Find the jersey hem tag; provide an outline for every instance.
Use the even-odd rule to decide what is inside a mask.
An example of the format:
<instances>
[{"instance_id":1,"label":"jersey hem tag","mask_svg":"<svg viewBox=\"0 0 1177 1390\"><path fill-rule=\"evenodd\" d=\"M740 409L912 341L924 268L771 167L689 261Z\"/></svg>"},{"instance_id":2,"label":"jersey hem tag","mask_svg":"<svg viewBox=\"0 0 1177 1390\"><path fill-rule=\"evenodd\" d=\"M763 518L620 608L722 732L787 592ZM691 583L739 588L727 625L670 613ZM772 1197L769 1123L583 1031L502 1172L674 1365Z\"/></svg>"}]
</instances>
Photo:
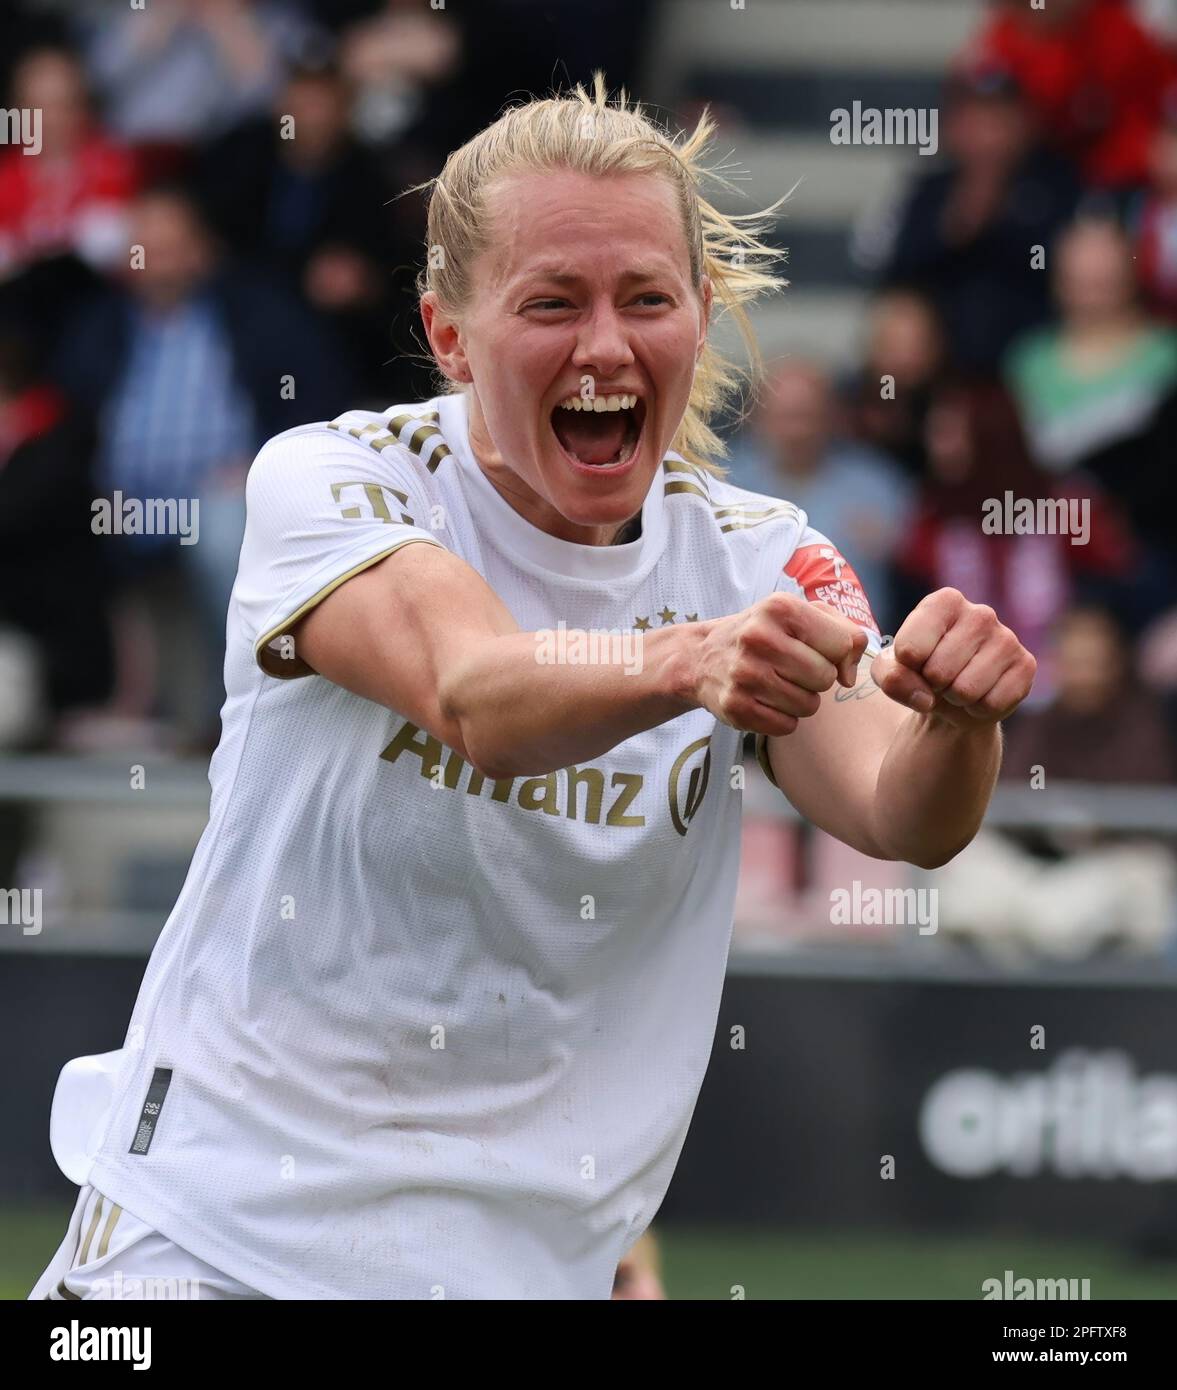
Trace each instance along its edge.
<instances>
[{"instance_id":1,"label":"jersey hem tag","mask_svg":"<svg viewBox=\"0 0 1177 1390\"><path fill-rule=\"evenodd\" d=\"M171 1068L156 1067L154 1071L152 1080L147 1093L135 1136L129 1150L131 1154L145 1155L148 1151L154 1135L156 1123L173 1076Z\"/></svg>"}]
</instances>

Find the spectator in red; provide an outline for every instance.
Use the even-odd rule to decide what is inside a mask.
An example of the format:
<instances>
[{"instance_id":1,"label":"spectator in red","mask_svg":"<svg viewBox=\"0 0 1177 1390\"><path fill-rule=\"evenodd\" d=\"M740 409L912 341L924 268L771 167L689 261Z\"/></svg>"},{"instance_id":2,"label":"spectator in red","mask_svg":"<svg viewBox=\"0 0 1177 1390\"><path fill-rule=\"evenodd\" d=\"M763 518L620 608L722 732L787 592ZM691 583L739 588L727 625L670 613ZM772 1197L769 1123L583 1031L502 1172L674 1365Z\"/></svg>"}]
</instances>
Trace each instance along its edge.
<instances>
[{"instance_id":1,"label":"spectator in red","mask_svg":"<svg viewBox=\"0 0 1177 1390\"><path fill-rule=\"evenodd\" d=\"M1087 181L1101 188L1121 189L1139 185L1147 179L1150 142L1159 120L1165 88L1177 75L1177 57L1143 27L1123 0L1050 0L1043 8L1033 8L1024 0L1000 0L970 49L969 56L1000 63L1011 72L1040 115L1044 128L1079 165Z\"/></svg>"},{"instance_id":2,"label":"spectator in red","mask_svg":"<svg viewBox=\"0 0 1177 1390\"><path fill-rule=\"evenodd\" d=\"M41 113L41 149L33 156L16 144L0 150L0 279L10 278L35 262L69 253L101 271L126 260L128 251L124 213L137 187L136 166L130 153L107 137L94 119L81 66L67 49L44 47L28 52L15 68L9 100L11 107Z\"/></svg>"}]
</instances>

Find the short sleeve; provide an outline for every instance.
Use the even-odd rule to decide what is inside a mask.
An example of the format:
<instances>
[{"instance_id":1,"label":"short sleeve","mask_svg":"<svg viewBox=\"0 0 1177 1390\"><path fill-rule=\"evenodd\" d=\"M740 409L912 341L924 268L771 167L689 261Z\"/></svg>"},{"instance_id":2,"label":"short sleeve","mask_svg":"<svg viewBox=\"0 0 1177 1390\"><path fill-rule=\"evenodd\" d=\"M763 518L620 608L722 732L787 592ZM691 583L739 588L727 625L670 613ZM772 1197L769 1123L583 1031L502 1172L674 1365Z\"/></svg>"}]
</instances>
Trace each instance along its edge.
<instances>
[{"instance_id":1,"label":"short sleeve","mask_svg":"<svg viewBox=\"0 0 1177 1390\"><path fill-rule=\"evenodd\" d=\"M868 640L864 655L872 658L882 650L883 638L864 589L853 568L830 539L806 525L794 550L777 579L775 591L791 593L810 601L823 600L863 629ZM776 784L768 757L767 740L762 734L755 737L756 758L769 779Z\"/></svg>"},{"instance_id":2,"label":"short sleeve","mask_svg":"<svg viewBox=\"0 0 1177 1390\"><path fill-rule=\"evenodd\" d=\"M432 506L414 463L390 449L380 452L331 432L324 426L278 436L263 447L251 467L246 489L246 525L234 598L260 668L272 677L289 679L314 673L297 655L291 632L295 624L343 583L407 544L442 544L429 528Z\"/></svg>"},{"instance_id":3,"label":"short sleeve","mask_svg":"<svg viewBox=\"0 0 1177 1390\"><path fill-rule=\"evenodd\" d=\"M792 555L777 580L776 590L795 594L810 601L823 600L862 628L868 638L867 655L876 655L882 648L882 635L861 582L853 568L832 542L820 532L806 525Z\"/></svg>"}]
</instances>

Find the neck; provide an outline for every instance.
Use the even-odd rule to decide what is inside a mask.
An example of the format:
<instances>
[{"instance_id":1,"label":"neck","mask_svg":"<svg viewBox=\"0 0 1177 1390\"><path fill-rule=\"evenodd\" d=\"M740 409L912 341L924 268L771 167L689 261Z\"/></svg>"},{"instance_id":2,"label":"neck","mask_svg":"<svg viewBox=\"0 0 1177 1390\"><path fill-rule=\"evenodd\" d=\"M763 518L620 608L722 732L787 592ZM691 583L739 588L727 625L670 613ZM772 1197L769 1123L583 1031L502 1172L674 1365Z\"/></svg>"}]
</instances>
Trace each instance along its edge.
<instances>
[{"instance_id":1,"label":"neck","mask_svg":"<svg viewBox=\"0 0 1177 1390\"><path fill-rule=\"evenodd\" d=\"M628 544L640 537L642 530L642 518L640 512L621 525L610 544L617 545Z\"/></svg>"}]
</instances>

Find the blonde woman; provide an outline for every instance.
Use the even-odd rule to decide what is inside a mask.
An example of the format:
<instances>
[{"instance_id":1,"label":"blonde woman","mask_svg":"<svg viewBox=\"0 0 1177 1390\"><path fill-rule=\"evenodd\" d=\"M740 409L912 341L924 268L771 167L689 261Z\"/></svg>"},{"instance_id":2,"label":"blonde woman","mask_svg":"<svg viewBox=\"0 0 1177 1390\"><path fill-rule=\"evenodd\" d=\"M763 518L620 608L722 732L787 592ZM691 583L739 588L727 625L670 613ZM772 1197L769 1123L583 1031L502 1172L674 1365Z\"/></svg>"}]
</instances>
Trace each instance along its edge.
<instances>
[{"instance_id":1,"label":"blonde woman","mask_svg":"<svg viewBox=\"0 0 1177 1390\"><path fill-rule=\"evenodd\" d=\"M886 650L849 564L789 501L747 494L723 481L709 420L735 379L709 339L711 321L777 285L758 221L726 219L702 195L706 119L688 136L668 137L598 80L593 91L518 105L450 157L431 191L421 315L448 393L376 415L355 411L283 434L262 448L249 478L247 531L229 616L223 739L211 763L212 812L183 891L151 957L124 1049L65 1067L52 1115L54 1153L81 1190L70 1231L34 1294L71 1300L151 1273L195 1280L202 1297L609 1299L618 1264L654 1217L674 1170L710 1054L729 941L739 851L741 730L760 734L764 767L804 815L868 855L943 864L976 833L999 765L999 722L1028 692L1034 662L991 612L944 590L921 603Z\"/></svg>"}]
</instances>

